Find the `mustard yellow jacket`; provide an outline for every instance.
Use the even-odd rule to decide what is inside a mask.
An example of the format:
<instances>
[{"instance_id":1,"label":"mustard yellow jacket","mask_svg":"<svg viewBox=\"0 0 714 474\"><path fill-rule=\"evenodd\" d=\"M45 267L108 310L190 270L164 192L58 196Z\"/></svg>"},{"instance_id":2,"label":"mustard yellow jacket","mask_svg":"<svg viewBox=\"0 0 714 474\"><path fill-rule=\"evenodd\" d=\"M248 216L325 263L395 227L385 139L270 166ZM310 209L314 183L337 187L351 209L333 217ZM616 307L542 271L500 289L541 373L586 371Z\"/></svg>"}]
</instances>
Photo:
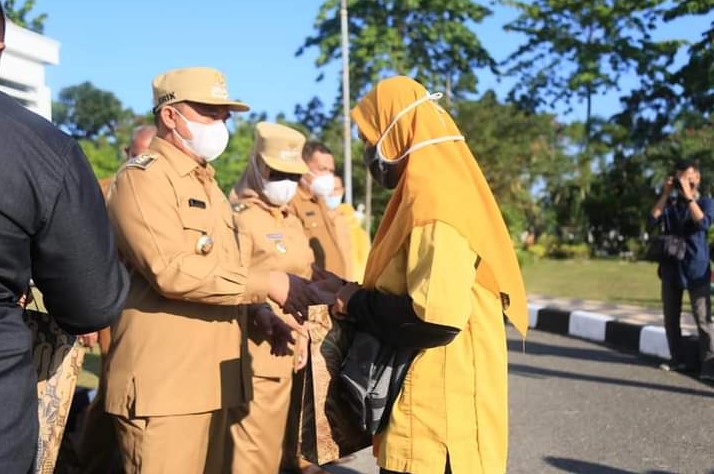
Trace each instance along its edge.
<instances>
[{"instance_id":1,"label":"mustard yellow jacket","mask_svg":"<svg viewBox=\"0 0 714 474\"><path fill-rule=\"evenodd\" d=\"M507 443L507 369L506 340L501 300L475 282L477 255L470 248L467 241L452 227L440 221L416 228L377 280L376 289L386 293L411 296L417 316L428 322L455 327L462 330L449 345L422 351L416 358L405 379L402 390L396 401L387 427L377 444L379 466L390 470L420 474L443 473L448 453L453 473L502 473L506 471Z\"/></svg>"}]
</instances>

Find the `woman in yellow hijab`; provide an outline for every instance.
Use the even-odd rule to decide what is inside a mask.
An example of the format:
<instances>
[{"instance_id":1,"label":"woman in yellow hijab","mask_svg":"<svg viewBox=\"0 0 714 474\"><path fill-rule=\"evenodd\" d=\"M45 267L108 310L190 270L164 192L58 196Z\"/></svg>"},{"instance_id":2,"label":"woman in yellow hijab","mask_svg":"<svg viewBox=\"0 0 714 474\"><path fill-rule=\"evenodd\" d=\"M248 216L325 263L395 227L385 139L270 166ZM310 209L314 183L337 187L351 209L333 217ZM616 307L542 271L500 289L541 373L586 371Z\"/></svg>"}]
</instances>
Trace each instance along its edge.
<instances>
[{"instance_id":1,"label":"woman in yellow hijab","mask_svg":"<svg viewBox=\"0 0 714 474\"><path fill-rule=\"evenodd\" d=\"M503 314L507 315L524 337L528 325L524 286L508 231L487 182L451 116L435 102L442 95L428 93L423 86L408 78L399 76L383 80L351 111L365 145L365 161L376 181L394 191L376 235L368 262L363 286L352 283L339 286L334 278L322 288L339 289L332 313L356 320L359 328L373 334L385 344L422 349L411 364L384 430L375 437L375 449L382 472L435 473L505 473L507 454L507 353Z\"/></svg>"}]
</instances>

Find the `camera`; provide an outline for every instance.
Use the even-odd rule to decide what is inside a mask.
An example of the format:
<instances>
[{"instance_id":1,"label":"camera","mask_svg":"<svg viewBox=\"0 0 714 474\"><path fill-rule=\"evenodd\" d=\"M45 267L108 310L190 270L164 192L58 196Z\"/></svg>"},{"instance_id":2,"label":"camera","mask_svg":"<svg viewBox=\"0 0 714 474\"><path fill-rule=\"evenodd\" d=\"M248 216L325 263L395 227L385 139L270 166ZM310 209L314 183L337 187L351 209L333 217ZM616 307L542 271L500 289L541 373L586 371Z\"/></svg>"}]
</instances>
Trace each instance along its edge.
<instances>
[{"instance_id":1,"label":"camera","mask_svg":"<svg viewBox=\"0 0 714 474\"><path fill-rule=\"evenodd\" d=\"M677 191L682 192L682 186L681 182L677 177L675 174L673 177L672 175L673 183L674 187Z\"/></svg>"}]
</instances>

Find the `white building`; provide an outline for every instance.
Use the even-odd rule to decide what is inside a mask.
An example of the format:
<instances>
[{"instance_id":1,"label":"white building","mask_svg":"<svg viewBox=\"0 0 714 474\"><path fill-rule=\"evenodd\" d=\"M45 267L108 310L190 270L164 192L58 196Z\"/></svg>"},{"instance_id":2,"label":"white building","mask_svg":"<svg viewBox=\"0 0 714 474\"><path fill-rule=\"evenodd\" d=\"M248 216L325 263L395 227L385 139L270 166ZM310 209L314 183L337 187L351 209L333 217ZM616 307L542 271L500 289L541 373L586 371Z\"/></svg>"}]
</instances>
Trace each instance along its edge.
<instances>
[{"instance_id":1,"label":"white building","mask_svg":"<svg viewBox=\"0 0 714 474\"><path fill-rule=\"evenodd\" d=\"M45 82L45 66L59 64L59 52L60 44L56 41L8 22L5 41L6 48L2 55L0 67L0 90L14 97L31 110L51 120L51 92Z\"/></svg>"}]
</instances>

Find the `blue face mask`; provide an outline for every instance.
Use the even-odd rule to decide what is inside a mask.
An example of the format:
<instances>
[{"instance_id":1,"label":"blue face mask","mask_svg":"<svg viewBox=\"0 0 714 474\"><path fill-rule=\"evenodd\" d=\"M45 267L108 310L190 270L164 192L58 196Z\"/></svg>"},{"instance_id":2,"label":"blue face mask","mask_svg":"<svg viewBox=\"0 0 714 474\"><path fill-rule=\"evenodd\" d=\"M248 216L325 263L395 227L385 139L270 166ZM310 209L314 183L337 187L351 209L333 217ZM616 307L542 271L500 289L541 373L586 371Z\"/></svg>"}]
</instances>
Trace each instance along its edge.
<instances>
[{"instance_id":1,"label":"blue face mask","mask_svg":"<svg viewBox=\"0 0 714 474\"><path fill-rule=\"evenodd\" d=\"M325 199L326 204L329 209L332 210L336 209L341 203L342 201L342 196L326 196Z\"/></svg>"}]
</instances>

